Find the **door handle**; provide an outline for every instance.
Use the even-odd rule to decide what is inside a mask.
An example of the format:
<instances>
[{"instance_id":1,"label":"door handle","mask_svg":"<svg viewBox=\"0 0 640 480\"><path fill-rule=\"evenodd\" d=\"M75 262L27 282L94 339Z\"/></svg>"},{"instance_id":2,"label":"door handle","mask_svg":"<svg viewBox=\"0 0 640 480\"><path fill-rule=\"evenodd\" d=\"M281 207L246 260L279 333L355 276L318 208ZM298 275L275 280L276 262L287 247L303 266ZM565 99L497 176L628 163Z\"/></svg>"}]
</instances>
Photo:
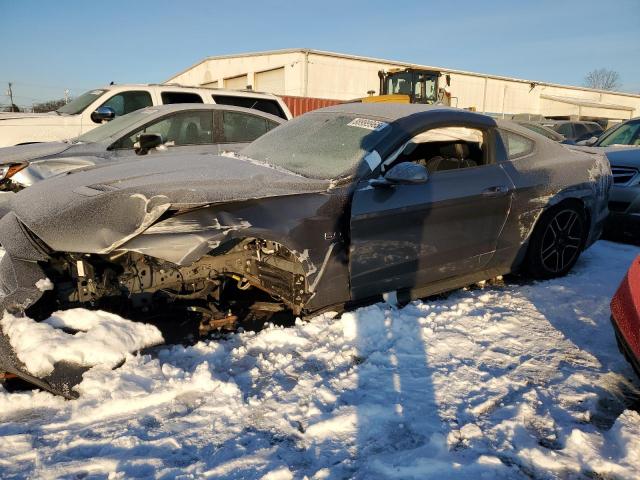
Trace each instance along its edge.
<instances>
[{"instance_id":1,"label":"door handle","mask_svg":"<svg viewBox=\"0 0 640 480\"><path fill-rule=\"evenodd\" d=\"M487 197L492 197L501 196L505 195L509 193L509 189L507 186L503 185L496 185L498 186L494 186L487 188L481 192L481 195Z\"/></svg>"}]
</instances>

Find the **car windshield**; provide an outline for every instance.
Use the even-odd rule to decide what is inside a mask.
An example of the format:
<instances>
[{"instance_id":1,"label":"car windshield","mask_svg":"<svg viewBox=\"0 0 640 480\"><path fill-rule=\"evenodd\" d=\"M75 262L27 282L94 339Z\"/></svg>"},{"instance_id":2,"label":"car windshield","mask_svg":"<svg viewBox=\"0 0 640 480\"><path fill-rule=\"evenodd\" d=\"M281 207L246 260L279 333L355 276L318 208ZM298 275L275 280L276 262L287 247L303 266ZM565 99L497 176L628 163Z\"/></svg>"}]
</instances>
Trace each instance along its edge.
<instances>
[{"instance_id":1,"label":"car windshield","mask_svg":"<svg viewBox=\"0 0 640 480\"><path fill-rule=\"evenodd\" d=\"M137 110L126 115L120 116L102 125L95 128L76 138L75 142L89 143L96 142L100 142L112 137L120 132L127 130L131 127L145 120L148 120L150 115L158 111L154 108L148 108Z\"/></svg>"},{"instance_id":2,"label":"car windshield","mask_svg":"<svg viewBox=\"0 0 640 480\"><path fill-rule=\"evenodd\" d=\"M95 100L104 94L107 91L103 89L98 89L86 92L72 101L56 110L59 114L67 114L72 115L77 114L83 111Z\"/></svg>"},{"instance_id":3,"label":"car windshield","mask_svg":"<svg viewBox=\"0 0 640 480\"><path fill-rule=\"evenodd\" d=\"M602 137L594 146L604 147L618 145L627 145L640 146L640 121L633 121L624 123L615 128L610 132Z\"/></svg>"},{"instance_id":4,"label":"car windshield","mask_svg":"<svg viewBox=\"0 0 640 480\"><path fill-rule=\"evenodd\" d=\"M353 174L366 152L371 151L390 130L387 123L376 119L345 113L322 113L318 112L304 115L293 119L259 138L243 150L241 154L255 160L262 161L271 165L282 168L309 178L322 179L336 179Z\"/></svg>"}]
</instances>

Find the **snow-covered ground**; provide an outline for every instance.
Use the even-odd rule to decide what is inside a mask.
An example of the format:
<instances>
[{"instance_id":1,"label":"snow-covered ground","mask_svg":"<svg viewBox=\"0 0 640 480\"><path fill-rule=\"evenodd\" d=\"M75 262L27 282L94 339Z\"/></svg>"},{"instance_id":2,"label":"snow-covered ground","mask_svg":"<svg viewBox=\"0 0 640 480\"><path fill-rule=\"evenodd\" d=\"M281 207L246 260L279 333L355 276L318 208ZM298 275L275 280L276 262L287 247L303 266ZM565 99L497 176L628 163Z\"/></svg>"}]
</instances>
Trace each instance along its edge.
<instances>
[{"instance_id":1,"label":"snow-covered ground","mask_svg":"<svg viewBox=\"0 0 640 480\"><path fill-rule=\"evenodd\" d=\"M117 370L95 367L85 375L79 400L69 402L44 392L7 393L0 388L0 478L232 478L236 479L345 478L457 479L640 478L640 415L634 409L639 396L637 379L618 351L609 322L609 300L632 259L640 252L638 247L600 242L584 254L572 274L562 279L537 283L517 283L456 291L446 299L412 304L399 310L385 303L367 307L332 320L328 314L290 328L271 327L259 333L234 334L225 340L162 349L157 357L128 355L125 365Z\"/></svg>"}]
</instances>

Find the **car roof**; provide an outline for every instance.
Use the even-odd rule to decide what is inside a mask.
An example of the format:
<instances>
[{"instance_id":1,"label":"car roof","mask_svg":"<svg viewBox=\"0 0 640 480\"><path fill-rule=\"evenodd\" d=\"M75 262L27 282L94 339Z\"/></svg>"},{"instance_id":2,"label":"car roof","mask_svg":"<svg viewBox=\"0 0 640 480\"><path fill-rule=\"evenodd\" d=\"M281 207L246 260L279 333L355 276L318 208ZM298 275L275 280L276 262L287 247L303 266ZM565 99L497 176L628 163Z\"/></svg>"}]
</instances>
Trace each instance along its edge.
<instances>
[{"instance_id":1,"label":"car roof","mask_svg":"<svg viewBox=\"0 0 640 480\"><path fill-rule=\"evenodd\" d=\"M129 84L114 84L96 88L99 89L113 90L118 89L130 89L143 88L168 90L199 91L205 90L214 94L247 97L256 97L263 98L278 99L279 97L271 93L251 90L240 90L199 86L190 86L173 83L161 84L146 83L134 84Z\"/></svg>"},{"instance_id":2,"label":"car roof","mask_svg":"<svg viewBox=\"0 0 640 480\"><path fill-rule=\"evenodd\" d=\"M510 120L510 122L515 123L522 126L528 125L532 125L552 134L560 139L565 137L554 130L543 124L542 122L525 120ZM499 124L500 123L508 121L506 120L500 120Z\"/></svg>"},{"instance_id":3,"label":"car roof","mask_svg":"<svg viewBox=\"0 0 640 480\"><path fill-rule=\"evenodd\" d=\"M487 119L492 117L486 115L466 110L440 105L410 104L383 102L378 103L374 102L370 103L362 102L353 102L349 103L344 103L316 110L308 113L339 113L360 115L373 116L392 121L418 113L427 112L456 112L463 116L481 117Z\"/></svg>"},{"instance_id":4,"label":"car roof","mask_svg":"<svg viewBox=\"0 0 640 480\"><path fill-rule=\"evenodd\" d=\"M551 125L572 124L589 124L601 126L596 122L595 121L579 120L556 120L550 119L552 120L544 120L540 122L539 123L543 125Z\"/></svg>"}]
</instances>

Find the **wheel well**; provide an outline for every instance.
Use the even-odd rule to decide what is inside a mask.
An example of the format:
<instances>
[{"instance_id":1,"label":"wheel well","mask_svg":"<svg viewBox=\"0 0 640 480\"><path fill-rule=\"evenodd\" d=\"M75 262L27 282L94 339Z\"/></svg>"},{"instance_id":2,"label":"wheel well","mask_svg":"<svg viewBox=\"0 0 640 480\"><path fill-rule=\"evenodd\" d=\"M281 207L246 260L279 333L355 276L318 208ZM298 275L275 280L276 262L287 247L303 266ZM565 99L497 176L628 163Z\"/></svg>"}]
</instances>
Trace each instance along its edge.
<instances>
[{"instance_id":1,"label":"wheel well","mask_svg":"<svg viewBox=\"0 0 640 480\"><path fill-rule=\"evenodd\" d=\"M574 206L578 208L583 214L586 222L586 228L588 232L591 224L591 215L589 210L586 206L583 200L579 198L567 198L552 206L546 209L544 213L559 208L569 206Z\"/></svg>"}]
</instances>

